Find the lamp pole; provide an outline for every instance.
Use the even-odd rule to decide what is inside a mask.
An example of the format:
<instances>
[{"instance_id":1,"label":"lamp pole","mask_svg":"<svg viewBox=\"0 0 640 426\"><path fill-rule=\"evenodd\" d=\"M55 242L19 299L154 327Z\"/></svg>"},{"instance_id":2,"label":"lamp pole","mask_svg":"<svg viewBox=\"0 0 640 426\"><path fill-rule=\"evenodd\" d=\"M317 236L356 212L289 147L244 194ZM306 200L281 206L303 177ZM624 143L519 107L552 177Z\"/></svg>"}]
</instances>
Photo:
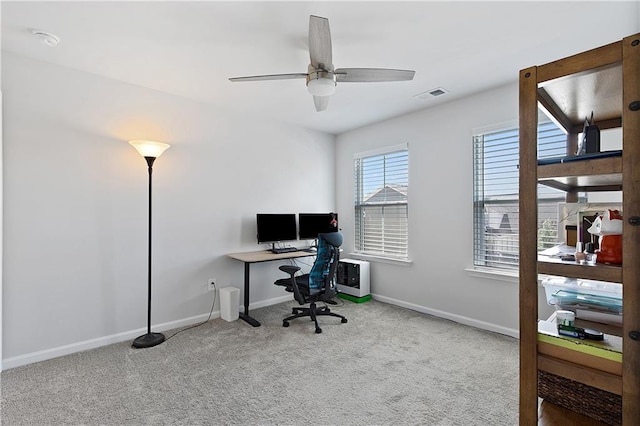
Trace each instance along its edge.
<instances>
[{"instance_id":1,"label":"lamp pole","mask_svg":"<svg viewBox=\"0 0 640 426\"><path fill-rule=\"evenodd\" d=\"M147 321L147 333L138 337L133 341L132 346L136 348L145 348L152 347L164 342L165 336L161 333L151 333L151 304L152 282L152 181L153 163L170 145L151 141L129 141L146 160L148 167L149 182L148 199L148 298Z\"/></svg>"}]
</instances>

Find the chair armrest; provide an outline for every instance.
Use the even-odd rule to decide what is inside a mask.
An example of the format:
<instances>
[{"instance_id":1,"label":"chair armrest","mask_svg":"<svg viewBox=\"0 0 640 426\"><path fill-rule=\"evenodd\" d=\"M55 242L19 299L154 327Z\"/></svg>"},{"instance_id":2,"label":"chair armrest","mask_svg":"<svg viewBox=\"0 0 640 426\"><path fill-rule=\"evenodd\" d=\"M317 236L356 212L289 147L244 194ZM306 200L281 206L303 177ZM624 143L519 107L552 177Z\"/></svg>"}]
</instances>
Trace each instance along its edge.
<instances>
[{"instance_id":1,"label":"chair armrest","mask_svg":"<svg viewBox=\"0 0 640 426\"><path fill-rule=\"evenodd\" d=\"M283 265L279 267L280 270L293 276L293 275L301 269L300 267L289 265Z\"/></svg>"},{"instance_id":2,"label":"chair armrest","mask_svg":"<svg viewBox=\"0 0 640 426\"><path fill-rule=\"evenodd\" d=\"M305 304L305 298L301 293L296 280L295 273L299 271L301 268L297 266L289 265L283 265L278 268L282 271L290 275L290 285L287 285L287 289L291 289L294 294L294 299L301 304ZM278 280L283 282L287 279Z\"/></svg>"}]
</instances>

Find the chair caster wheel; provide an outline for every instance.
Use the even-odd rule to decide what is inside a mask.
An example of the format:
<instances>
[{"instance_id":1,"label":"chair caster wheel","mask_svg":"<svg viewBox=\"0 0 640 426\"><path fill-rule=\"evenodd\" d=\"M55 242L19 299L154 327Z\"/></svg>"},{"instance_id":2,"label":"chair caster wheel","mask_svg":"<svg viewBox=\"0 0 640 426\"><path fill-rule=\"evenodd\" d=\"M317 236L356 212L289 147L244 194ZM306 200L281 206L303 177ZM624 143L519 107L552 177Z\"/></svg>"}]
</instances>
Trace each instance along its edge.
<instances>
[{"instance_id":1,"label":"chair caster wheel","mask_svg":"<svg viewBox=\"0 0 640 426\"><path fill-rule=\"evenodd\" d=\"M289 327L289 322L285 321L283 321L283 327Z\"/></svg>"},{"instance_id":2,"label":"chair caster wheel","mask_svg":"<svg viewBox=\"0 0 640 426\"><path fill-rule=\"evenodd\" d=\"M349 321L345 318L344 317L341 321L341 323L346 323Z\"/></svg>"},{"instance_id":3,"label":"chair caster wheel","mask_svg":"<svg viewBox=\"0 0 640 426\"><path fill-rule=\"evenodd\" d=\"M318 334L322 333L322 329L320 328L316 328L315 331L316 334Z\"/></svg>"}]
</instances>

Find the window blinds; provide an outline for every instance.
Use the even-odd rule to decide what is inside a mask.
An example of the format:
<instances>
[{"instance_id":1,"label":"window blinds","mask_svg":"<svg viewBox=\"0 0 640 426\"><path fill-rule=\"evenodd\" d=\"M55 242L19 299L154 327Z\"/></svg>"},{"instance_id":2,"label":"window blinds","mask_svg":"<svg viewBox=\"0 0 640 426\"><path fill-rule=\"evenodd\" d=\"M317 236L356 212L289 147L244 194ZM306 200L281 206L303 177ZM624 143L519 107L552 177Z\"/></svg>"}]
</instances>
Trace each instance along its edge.
<instances>
[{"instance_id":1,"label":"window blinds","mask_svg":"<svg viewBox=\"0 0 640 426\"><path fill-rule=\"evenodd\" d=\"M404 259L408 258L408 150L406 145L400 145L381 152L359 154L354 157L355 197L355 247L358 252L372 255Z\"/></svg>"},{"instance_id":2,"label":"window blinds","mask_svg":"<svg viewBox=\"0 0 640 426\"><path fill-rule=\"evenodd\" d=\"M474 231L474 265L502 269L518 269L519 241L519 202L518 198L519 180L518 170L519 156L519 132L517 128L474 136L474 215L473 219ZM538 190L539 205L538 216L538 248L542 250L556 245L558 237L557 220L557 203L565 200L563 192L539 185ZM563 131L550 121L539 125L538 140L538 158L564 156L566 151L566 137Z\"/></svg>"}]
</instances>

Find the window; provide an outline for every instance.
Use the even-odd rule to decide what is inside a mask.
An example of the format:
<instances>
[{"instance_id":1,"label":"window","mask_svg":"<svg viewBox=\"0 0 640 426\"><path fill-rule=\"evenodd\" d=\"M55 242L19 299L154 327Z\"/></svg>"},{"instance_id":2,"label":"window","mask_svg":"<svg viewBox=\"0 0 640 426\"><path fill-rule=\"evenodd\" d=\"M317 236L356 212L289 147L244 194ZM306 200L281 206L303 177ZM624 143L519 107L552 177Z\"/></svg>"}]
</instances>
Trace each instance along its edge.
<instances>
[{"instance_id":1,"label":"window","mask_svg":"<svg viewBox=\"0 0 640 426\"><path fill-rule=\"evenodd\" d=\"M355 184L355 247L356 251L363 254L404 260L408 259L408 153L407 144L378 151L358 154L354 158Z\"/></svg>"},{"instance_id":2,"label":"window","mask_svg":"<svg viewBox=\"0 0 640 426\"><path fill-rule=\"evenodd\" d=\"M519 229L518 202L519 177L518 173L519 151L519 128L503 130L474 136L474 266L511 270L518 270L519 242L518 235ZM565 192L538 185L538 249L543 250L557 244L558 236L557 224L558 220L557 203L565 201ZM566 153L566 134L552 122L539 123L538 132L538 158L564 156Z\"/></svg>"}]
</instances>

